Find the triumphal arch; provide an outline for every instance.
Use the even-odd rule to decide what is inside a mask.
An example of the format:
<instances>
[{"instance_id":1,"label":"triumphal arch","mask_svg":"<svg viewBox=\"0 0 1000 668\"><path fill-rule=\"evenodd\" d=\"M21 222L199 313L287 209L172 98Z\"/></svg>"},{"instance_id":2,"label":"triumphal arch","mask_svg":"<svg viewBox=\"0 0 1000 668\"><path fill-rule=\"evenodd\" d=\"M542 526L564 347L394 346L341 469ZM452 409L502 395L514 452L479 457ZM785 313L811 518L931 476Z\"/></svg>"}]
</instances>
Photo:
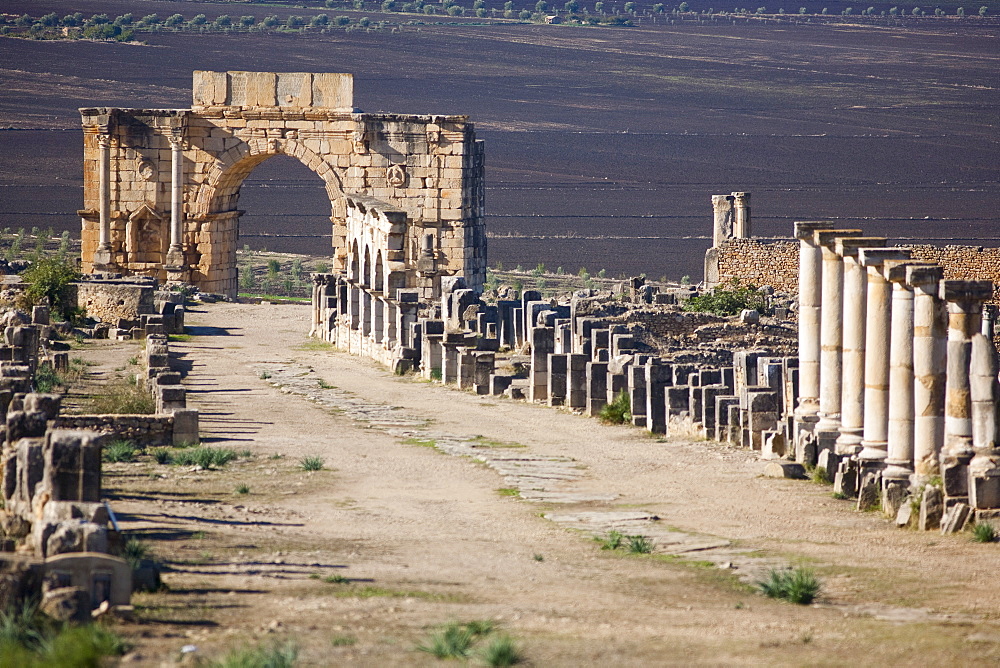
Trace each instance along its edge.
<instances>
[{"instance_id":1,"label":"triumphal arch","mask_svg":"<svg viewBox=\"0 0 1000 668\"><path fill-rule=\"evenodd\" d=\"M412 115L358 112L353 105L353 75L334 73L219 72L195 71L192 106L188 109L81 108L84 135L84 207L81 211L83 272L114 272L193 284L203 291L235 296L237 289L238 198L242 182L258 164L279 153L297 158L323 180L330 200L334 272L390 301L401 288L426 300L439 297L442 278L460 275L469 286L478 290L485 278L486 244L483 222L483 148L466 116Z\"/></svg>"}]
</instances>

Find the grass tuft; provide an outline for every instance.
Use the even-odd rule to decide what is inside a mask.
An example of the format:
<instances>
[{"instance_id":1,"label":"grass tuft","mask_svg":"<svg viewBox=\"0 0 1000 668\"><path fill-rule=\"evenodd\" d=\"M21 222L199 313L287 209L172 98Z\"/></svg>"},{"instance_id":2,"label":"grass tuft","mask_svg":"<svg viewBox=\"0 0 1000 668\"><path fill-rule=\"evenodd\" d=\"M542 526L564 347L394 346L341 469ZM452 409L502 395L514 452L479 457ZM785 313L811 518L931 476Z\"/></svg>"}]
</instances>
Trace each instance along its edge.
<instances>
[{"instance_id":1,"label":"grass tuft","mask_svg":"<svg viewBox=\"0 0 1000 668\"><path fill-rule=\"evenodd\" d=\"M982 522L978 522L972 526L972 541L980 543L988 543L995 542L997 538L997 532L991 524Z\"/></svg>"},{"instance_id":2,"label":"grass tuft","mask_svg":"<svg viewBox=\"0 0 1000 668\"><path fill-rule=\"evenodd\" d=\"M172 457L170 452L168 448L159 448L153 451L153 457L157 464L165 465L172 463Z\"/></svg>"},{"instance_id":3,"label":"grass tuft","mask_svg":"<svg viewBox=\"0 0 1000 668\"><path fill-rule=\"evenodd\" d=\"M627 536L628 542L628 552L631 554L648 554L652 552L654 547L654 541L642 535L632 535Z\"/></svg>"},{"instance_id":4,"label":"grass tuft","mask_svg":"<svg viewBox=\"0 0 1000 668\"><path fill-rule=\"evenodd\" d=\"M602 550L616 550L622 547L624 543L625 537L622 533L611 529L605 538L595 537L595 541L600 542Z\"/></svg>"},{"instance_id":5,"label":"grass tuft","mask_svg":"<svg viewBox=\"0 0 1000 668\"><path fill-rule=\"evenodd\" d=\"M220 468L237 458L236 452L228 448L215 448L203 446L184 450L171 454L170 458L172 464L183 466L198 466L204 469Z\"/></svg>"},{"instance_id":6,"label":"grass tuft","mask_svg":"<svg viewBox=\"0 0 1000 668\"><path fill-rule=\"evenodd\" d=\"M115 440L102 449L102 460L109 463L129 463L134 461L136 456L137 450L132 442L124 440Z\"/></svg>"},{"instance_id":7,"label":"grass tuft","mask_svg":"<svg viewBox=\"0 0 1000 668\"><path fill-rule=\"evenodd\" d=\"M249 494L250 490L250 486L244 483L240 483L235 489L235 493L239 495L244 495Z\"/></svg>"},{"instance_id":8,"label":"grass tuft","mask_svg":"<svg viewBox=\"0 0 1000 668\"><path fill-rule=\"evenodd\" d=\"M108 389L102 394L92 397L92 410L97 414L153 414L155 410L155 402L151 394L126 378L119 378L111 381L104 386Z\"/></svg>"},{"instance_id":9,"label":"grass tuft","mask_svg":"<svg viewBox=\"0 0 1000 668\"><path fill-rule=\"evenodd\" d=\"M603 423L620 425L630 423L632 418L629 394L623 390L614 397L612 402L604 405L599 412L599 418Z\"/></svg>"},{"instance_id":10,"label":"grass tuft","mask_svg":"<svg viewBox=\"0 0 1000 668\"><path fill-rule=\"evenodd\" d=\"M276 643L269 646L261 645L254 647L245 647L232 650L219 661L207 663L210 668L291 668L297 663L299 649L292 641L281 644Z\"/></svg>"},{"instance_id":11,"label":"grass tuft","mask_svg":"<svg viewBox=\"0 0 1000 668\"><path fill-rule=\"evenodd\" d=\"M448 624L430 636L426 642L418 646L418 650L428 653L440 659L446 659L450 658L461 659L469 657L473 646L477 639L488 635L493 632L495 625L491 620L478 620L462 624L455 622ZM491 665L511 665L509 664L487 664Z\"/></svg>"},{"instance_id":12,"label":"grass tuft","mask_svg":"<svg viewBox=\"0 0 1000 668\"><path fill-rule=\"evenodd\" d=\"M134 570L139 567L142 560L149 558L151 552L148 544L136 538L128 538L123 547L121 556L131 567Z\"/></svg>"},{"instance_id":13,"label":"grass tuft","mask_svg":"<svg viewBox=\"0 0 1000 668\"><path fill-rule=\"evenodd\" d=\"M520 497L520 491L515 488L500 488L496 490L500 496L507 497Z\"/></svg>"},{"instance_id":14,"label":"grass tuft","mask_svg":"<svg viewBox=\"0 0 1000 668\"><path fill-rule=\"evenodd\" d=\"M299 467L305 471L318 471L324 468L324 462L323 458L316 456L308 456L301 459L299 462Z\"/></svg>"},{"instance_id":15,"label":"grass tuft","mask_svg":"<svg viewBox=\"0 0 1000 668\"><path fill-rule=\"evenodd\" d=\"M335 647L352 646L357 643L357 639L352 636L346 635L338 635L331 638L331 644Z\"/></svg>"},{"instance_id":16,"label":"grass tuft","mask_svg":"<svg viewBox=\"0 0 1000 668\"><path fill-rule=\"evenodd\" d=\"M798 567L790 570L772 569L765 580L758 581L757 586L767 597L785 600L796 604L807 605L811 603L821 590L821 584L812 571L801 567Z\"/></svg>"},{"instance_id":17,"label":"grass tuft","mask_svg":"<svg viewBox=\"0 0 1000 668\"><path fill-rule=\"evenodd\" d=\"M501 635L492 639L483 649L480 654L480 659L485 665L493 667L503 667L512 666L523 662L524 658L518 645L513 639L505 635Z\"/></svg>"}]
</instances>

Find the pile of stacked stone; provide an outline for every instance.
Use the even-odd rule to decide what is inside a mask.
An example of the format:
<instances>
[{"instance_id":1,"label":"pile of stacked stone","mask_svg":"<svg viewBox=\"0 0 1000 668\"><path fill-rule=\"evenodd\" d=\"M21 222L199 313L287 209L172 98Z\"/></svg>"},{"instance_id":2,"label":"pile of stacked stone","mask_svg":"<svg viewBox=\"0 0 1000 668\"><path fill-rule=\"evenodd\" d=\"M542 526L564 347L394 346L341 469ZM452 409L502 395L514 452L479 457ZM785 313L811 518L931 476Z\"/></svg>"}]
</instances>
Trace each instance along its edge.
<instances>
[{"instance_id":1,"label":"pile of stacked stone","mask_svg":"<svg viewBox=\"0 0 1000 668\"><path fill-rule=\"evenodd\" d=\"M60 395L18 393L3 406L4 438L0 466L4 506L0 513L0 604L5 606L42 594L42 610L59 619L89 619L92 610L128 604L131 592L131 569L125 561L110 554L120 551L120 537L110 507L101 500L101 452L103 436L91 431L52 429L60 408Z\"/></svg>"},{"instance_id":2,"label":"pile of stacked stone","mask_svg":"<svg viewBox=\"0 0 1000 668\"><path fill-rule=\"evenodd\" d=\"M170 365L169 340L166 334L162 333L164 326L160 324L148 323L146 329L145 365L146 375L143 382L154 398L156 415L170 415L172 427L170 444L179 446L197 443L199 439L199 414L197 409L188 408L186 401L186 390L181 384L182 377L180 372L173 370Z\"/></svg>"},{"instance_id":3,"label":"pile of stacked stone","mask_svg":"<svg viewBox=\"0 0 1000 668\"><path fill-rule=\"evenodd\" d=\"M800 463L822 466L842 494L858 498L859 508L880 505L901 524L915 523L922 529L960 530L968 520L991 521L1000 518L1000 450L997 446L997 367L993 336L993 311L983 305L995 295L992 281L945 280L941 265L912 260L907 249L886 246L885 238L865 237L859 229L838 229L830 222L798 222L794 230L800 242L798 400L788 435L795 440L794 457ZM911 494L919 504L919 516L910 516L915 504L906 502Z\"/></svg>"}]
</instances>

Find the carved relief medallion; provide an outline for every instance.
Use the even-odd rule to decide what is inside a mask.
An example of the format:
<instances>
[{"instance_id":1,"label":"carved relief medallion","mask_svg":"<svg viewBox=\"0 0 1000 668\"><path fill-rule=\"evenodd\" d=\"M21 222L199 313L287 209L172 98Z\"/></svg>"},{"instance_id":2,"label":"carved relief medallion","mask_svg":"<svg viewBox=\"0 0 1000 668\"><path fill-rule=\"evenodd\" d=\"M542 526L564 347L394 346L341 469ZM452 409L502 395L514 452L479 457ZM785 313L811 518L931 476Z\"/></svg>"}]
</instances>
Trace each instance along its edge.
<instances>
[{"instance_id":1,"label":"carved relief medallion","mask_svg":"<svg viewBox=\"0 0 1000 668\"><path fill-rule=\"evenodd\" d=\"M156 176L156 168L153 162L149 158L141 157L137 159L136 170L140 178L146 181L152 181Z\"/></svg>"},{"instance_id":2,"label":"carved relief medallion","mask_svg":"<svg viewBox=\"0 0 1000 668\"><path fill-rule=\"evenodd\" d=\"M387 171L387 180L388 184L394 187L402 187L406 181L406 175L405 168L401 165L391 165Z\"/></svg>"}]
</instances>

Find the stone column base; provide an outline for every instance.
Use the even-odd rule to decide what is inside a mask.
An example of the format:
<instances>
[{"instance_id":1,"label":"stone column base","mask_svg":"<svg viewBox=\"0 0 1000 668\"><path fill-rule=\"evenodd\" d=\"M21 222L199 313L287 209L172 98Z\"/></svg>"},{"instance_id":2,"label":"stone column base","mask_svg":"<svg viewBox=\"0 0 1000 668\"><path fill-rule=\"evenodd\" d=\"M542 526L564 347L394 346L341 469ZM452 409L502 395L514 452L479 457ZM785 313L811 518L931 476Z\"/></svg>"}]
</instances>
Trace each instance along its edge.
<instances>
[{"instance_id":1,"label":"stone column base","mask_svg":"<svg viewBox=\"0 0 1000 668\"><path fill-rule=\"evenodd\" d=\"M115 270L112 261L112 253L110 249L99 249L94 251L92 263L95 271L104 272L109 272Z\"/></svg>"},{"instance_id":2,"label":"stone column base","mask_svg":"<svg viewBox=\"0 0 1000 668\"><path fill-rule=\"evenodd\" d=\"M165 265L164 268L167 274L167 283L170 284L183 283L188 282L189 276L189 271L187 267L180 265Z\"/></svg>"}]
</instances>

